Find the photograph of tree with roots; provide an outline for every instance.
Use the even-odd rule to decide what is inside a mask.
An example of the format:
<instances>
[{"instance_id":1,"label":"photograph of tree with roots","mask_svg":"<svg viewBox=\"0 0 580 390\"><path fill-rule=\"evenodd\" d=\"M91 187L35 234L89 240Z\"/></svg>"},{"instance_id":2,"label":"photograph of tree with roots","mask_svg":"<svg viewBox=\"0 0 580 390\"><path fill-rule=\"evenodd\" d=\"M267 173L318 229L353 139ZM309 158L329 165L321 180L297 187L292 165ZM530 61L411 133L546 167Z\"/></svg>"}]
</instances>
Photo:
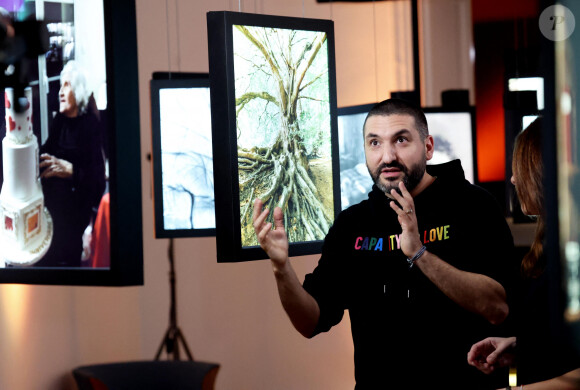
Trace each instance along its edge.
<instances>
[{"instance_id":1,"label":"photograph of tree with roots","mask_svg":"<svg viewBox=\"0 0 580 390\"><path fill-rule=\"evenodd\" d=\"M252 226L252 206L254 198L261 198L267 208L281 207L284 213L286 229L290 243L323 240L334 218L334 209L331 149L331 130L327 36L325 32L295 30L237 25L233 25L235 86L241 233L243 247L258 245Z\"/></svg>"}]
</instances>

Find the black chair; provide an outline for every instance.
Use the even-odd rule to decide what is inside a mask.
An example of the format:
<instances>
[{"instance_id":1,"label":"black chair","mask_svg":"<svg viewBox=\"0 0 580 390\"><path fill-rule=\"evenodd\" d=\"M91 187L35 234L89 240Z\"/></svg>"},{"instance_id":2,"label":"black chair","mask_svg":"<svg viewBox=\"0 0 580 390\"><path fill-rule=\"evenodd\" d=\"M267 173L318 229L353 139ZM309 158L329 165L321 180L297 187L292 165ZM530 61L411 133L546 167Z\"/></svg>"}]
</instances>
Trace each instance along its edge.
<instances>
[{"instance_id":1,"label":"black chair","mask_svg":"<svg viewBox=\"0 0 580 390\"><path fill-rule=\"evenodd\" d=\"M214 390L215 379L220 368L219 364L194 361L135 361L81 366L72 371L79 390Z\"/></svg>"}]
</instances>

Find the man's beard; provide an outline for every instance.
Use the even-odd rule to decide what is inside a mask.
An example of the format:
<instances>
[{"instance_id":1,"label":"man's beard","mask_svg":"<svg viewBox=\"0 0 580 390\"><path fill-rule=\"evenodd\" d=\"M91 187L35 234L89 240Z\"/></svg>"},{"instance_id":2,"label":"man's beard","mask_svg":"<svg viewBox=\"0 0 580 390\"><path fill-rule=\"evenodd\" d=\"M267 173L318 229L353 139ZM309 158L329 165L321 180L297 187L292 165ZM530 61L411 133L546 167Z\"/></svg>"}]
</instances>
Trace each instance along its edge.
<instances>
[{"instance_id":1,"label":"man's beard","mask_svg":"<svg viewBox=\"0 0 580 390\"><path fill-rule=\"evenodd\" d=\"M401 193L399 186L399 180L385 183L380 177L382 170L386 168L398 168L403 174L402 180L408 192L413 190L419 183L425 174L426 168L426 159L424 156L423 159L417 164L409 168L398 161L394 161L390 164L382 163L373 173L370 169L367 163L367 167L375 185L383 192L387 195L390 195L392 189L395 189L400 195Z\"/></svg>"}]
</instances>

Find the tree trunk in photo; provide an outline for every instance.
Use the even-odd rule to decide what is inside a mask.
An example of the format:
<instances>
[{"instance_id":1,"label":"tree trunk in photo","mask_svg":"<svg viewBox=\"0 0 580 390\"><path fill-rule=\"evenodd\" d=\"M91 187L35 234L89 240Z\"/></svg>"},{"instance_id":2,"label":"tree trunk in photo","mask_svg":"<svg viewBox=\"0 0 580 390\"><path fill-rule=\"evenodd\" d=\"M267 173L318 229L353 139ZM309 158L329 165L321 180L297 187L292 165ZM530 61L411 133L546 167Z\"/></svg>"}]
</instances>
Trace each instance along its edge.
<instances>
[{"instance_id":1,"label":"tree trunk in photo","mask_svg":"<svg viewBox=\"0 0 580 390\"><path fill-rule=\"evenodd\" d=\"M237 113L253 99L262 99L277 106L279 110L280 120L280 127L276 138L271 147L254 147L249 150L238 148L238 163L239 169L242 236L243 245L257 245L252 224L252 207L254 198L261 198L267 208L281 207L284 213L285 226L290 242L322 240L329 229L333 216L333 210L326 210L318 190L312 179L306 150L299 126L298 117L298 104L304 90L323 75L304 83L306 73L326 39L326 34L319 33L312 42L306 43L297 61L293 64L291 56L286 56L283 70L267 39L262 39L244 26L235 26L261 52L277 84L277 97L264 92L246 93L236 99Z\"/></svg>"}]
</instances>

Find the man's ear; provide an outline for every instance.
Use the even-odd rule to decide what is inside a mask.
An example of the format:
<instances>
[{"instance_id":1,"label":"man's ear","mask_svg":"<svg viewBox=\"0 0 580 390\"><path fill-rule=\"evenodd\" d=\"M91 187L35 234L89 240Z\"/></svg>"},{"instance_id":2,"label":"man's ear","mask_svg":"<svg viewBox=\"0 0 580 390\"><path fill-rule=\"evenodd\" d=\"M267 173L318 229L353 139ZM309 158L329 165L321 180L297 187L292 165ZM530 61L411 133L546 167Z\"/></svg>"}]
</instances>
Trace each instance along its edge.
<instances>
[{"instance_id":1,"label":"man's ear","mask_svg":"<svg viewBox=\"0 0 580 390\"><path fill-rule=\"evenodd\" d=\"M425 150L426 160L430 160L433 156L434 150L434 140L432 136L431 135L427 135L427 137L425 139Z\"/></svg>"}]
</instances>

